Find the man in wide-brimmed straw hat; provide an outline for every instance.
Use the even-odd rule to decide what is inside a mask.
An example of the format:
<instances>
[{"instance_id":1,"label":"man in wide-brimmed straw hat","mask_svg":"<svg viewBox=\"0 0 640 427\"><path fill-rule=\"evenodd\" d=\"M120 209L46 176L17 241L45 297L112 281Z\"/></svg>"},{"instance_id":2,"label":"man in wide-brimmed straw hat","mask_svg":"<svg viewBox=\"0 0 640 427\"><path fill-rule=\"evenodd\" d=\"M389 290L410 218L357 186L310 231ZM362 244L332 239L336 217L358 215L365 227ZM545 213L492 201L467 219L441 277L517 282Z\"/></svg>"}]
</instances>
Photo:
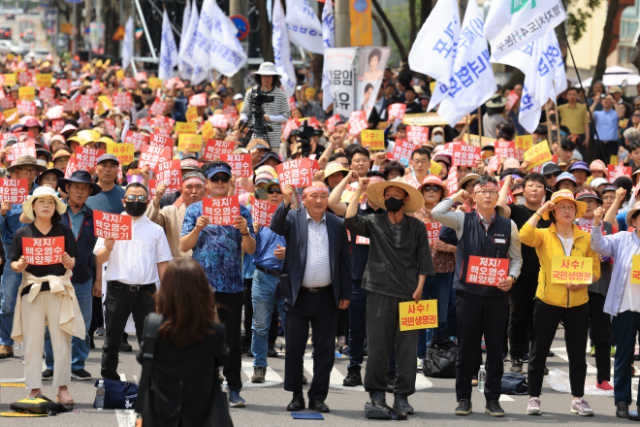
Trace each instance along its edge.
<instances>
[{"instance_id":1,"label":"man in wide-brimmed straw hat","mask_svg":"<svg viewBox=\"0 0 640 427\"><path fill-rule=\"evenodd\" d=\"M398 332L399 326L399 302L420 301L426 276L435 274L430 252L427 232L423 222L406 214L418 211L425 204L422 194L402 178L369 184L369 178L361 178L346 213L344 223L353 236L362 236L370 239L369 259L362 280L362 288L368 291L366 312L369 355L364 383L371 397L370 407L378 408L381 413L390 413L385 399L389 358L395 342L397 363L397 376L394 390L395 398L393 410L399 418L406 419L407 415L415 412L406 398L415 392L416 369L415 356L417 351L418 335L416 330ZM388 211L383 215L358 215L358 201L364 189L370 201Z\"/></svg>"}]
</instances>

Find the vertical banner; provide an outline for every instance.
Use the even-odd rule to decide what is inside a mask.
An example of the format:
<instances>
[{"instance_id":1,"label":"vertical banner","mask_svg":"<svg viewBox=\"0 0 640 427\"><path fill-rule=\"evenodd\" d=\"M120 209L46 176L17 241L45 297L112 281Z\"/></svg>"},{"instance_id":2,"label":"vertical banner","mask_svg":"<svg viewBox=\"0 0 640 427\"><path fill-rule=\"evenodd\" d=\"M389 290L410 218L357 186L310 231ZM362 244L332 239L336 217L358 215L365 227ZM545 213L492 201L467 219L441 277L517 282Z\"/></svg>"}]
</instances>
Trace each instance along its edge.
<instances>
[{"instance_id":1,"label":"vertical banner","mask_svg":"<svg viewBox=\"0 0 640 427\"><path fill-rule=\"evenodd\" d=\"M358 49L351 47L347 48L328 48L324 50L324 59L327 64L327 68L332 92L334 99L334 111L347 119L355 109L355 91L354 60Z\"/></svg>"},{"instance_id":2,"label":"vertical banner","mask_svg":"<svg viewBox=\"0 0 640 427\"><path fill-rule=\"evenodd\" d=\"M389 58L391 49L388 47L376 47L374 48L363 48L358 50L357 86L356 109L365 111L368 118L373 108L384 76L384 72Z\"/></svg>"},{"instance_id":3,"label":"vertical banner","mask_svg":"<svg viewBox=\"0 0 640 427\"><path fill-rule=\"evenodd\" d=\"M350 34L351 46L371 46L373 43L371 0L350 0Z\"/></svg>"}]
</instances>

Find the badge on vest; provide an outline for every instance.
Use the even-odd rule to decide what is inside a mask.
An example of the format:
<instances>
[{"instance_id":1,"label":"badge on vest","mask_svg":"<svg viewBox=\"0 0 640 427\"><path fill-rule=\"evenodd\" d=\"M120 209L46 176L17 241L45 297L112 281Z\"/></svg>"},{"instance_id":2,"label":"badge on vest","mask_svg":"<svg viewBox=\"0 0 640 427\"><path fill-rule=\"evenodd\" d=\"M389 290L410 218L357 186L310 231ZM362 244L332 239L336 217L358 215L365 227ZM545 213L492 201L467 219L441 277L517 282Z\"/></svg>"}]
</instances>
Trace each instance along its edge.
<instances>
[{"instance_id":1,"label":"badge on vest","mask_svg":"<svg viewBox=\"0 0 640 427\"><path fill-rule=\"evenodd\" d=\"M499 244L506 244L506 239L502 238L494 238L494 243Z\"/></svg>"}]
</instances>

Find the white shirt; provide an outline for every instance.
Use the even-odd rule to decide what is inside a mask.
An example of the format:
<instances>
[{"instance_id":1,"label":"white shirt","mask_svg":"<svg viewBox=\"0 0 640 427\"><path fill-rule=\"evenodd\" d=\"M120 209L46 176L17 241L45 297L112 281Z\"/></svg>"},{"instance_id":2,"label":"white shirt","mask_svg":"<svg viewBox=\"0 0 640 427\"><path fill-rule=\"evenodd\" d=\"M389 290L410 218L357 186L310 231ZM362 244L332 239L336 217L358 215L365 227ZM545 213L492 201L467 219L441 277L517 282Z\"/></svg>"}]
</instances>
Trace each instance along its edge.
<instances>
[{"instance_id":1,"label":"white shirt","mask_svg":"<svg viewBox=\"0 0 640 427\"><path fill-rule=\"evenodd\" d=\"M332 283L328 235L326 221L326 214L324 214L321 220L317 222L311 218L307 211L306 215L308 230L306 263L302 286L310 288L318 288L327 286Z\"/></svg>"},{"instance_id":2,"label":"white shirt","mask_svg":"<svg viewBox=\"0 0 640 427\"><path fill-rule=\"evenodd\" d=\"M627 311L640 312L640 284L632 284L631 282L632 274L629 272L626 276L626 282L621 304L618 313L621 313ZM634 254L636 255L640 255L640 249Z\"/></svg>"},{"instance_id":3,"label":"white shirt","mask_svg":"<svg viewBox=\"0 0 640 427\"><path fill-rule=\"evenodd\" d=\"M144 216L132 221L132 239L115 241L113 249L110 255L104 277L105 281L117 281L131 285L140 285L157 283L159 279L157 264L161 262L173 260L171 251L163 229ZM103 238L99 238L94 249L94 255L105 247Z\"/></svg>"}]
</instances>

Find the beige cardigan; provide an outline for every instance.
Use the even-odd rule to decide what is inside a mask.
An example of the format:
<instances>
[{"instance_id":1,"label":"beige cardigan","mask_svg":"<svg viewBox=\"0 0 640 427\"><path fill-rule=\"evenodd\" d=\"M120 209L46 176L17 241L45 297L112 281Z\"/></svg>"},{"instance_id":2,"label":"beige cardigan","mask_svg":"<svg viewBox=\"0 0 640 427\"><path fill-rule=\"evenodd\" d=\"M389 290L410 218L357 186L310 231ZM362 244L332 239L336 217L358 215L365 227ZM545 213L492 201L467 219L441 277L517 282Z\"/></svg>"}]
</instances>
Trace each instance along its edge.
<instances>
[{"instance_id":1,"label":"beige cardigan","mask_svg":"<svg viewBox=\"0 0 640 427\"><path fill-rule=\"evenodd\" d=\"M192 250L185 252L181 251L179 243L181 232L186 210L185 204L181 203L179 207L172 205L166 206L161 209L156 208L152 200L149 204L145 214L151 221L159 225L164 229L173 259L181 257L192 258ZM182 201L181 197L179 200Z\"/></svg>"},{"instance_id":2,"label":"beige cardigan","mask_svg":"<svg viewBox=\"0 0 640 427\"><path fill-rule=\"evenodd\" d=\"M48 281L50 285L50 293L56 295L61 304L59 319L58 320L60 329L72 335L82 339L86 337L85 325L78 301L75 294L75 290L71 281L72 270L67 270L64 276L58 276L50 275L42 277L37 277L24 270L22 274L22 281L18 291L18 296L15 309L13 325L11 336L13 340L19 342L23 340L22 321L21 313L22 311L22 299L20 296L22 289L29 285L33 285L30 290L27 296L27 300L30 304L34 300L40 291L42 283Z\"/></svg>"}]
</instances>

